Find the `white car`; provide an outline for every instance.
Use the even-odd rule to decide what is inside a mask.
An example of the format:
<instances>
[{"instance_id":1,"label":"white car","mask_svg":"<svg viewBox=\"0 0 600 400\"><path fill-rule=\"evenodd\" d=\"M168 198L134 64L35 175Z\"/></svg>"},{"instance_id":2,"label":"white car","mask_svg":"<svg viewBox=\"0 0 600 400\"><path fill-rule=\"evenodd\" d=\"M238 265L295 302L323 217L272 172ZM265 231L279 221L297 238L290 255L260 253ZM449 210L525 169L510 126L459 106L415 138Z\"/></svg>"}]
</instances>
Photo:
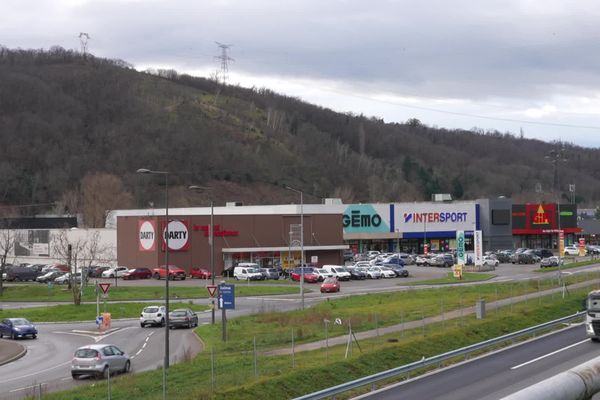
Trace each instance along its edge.
<instances>
[{"instance_id":1,"label":"white car","mask_svg":"<svg viewBox=\"0 0 600 400\"><path fill-rule=\"evenodd\" d=\"M381 270L377 267L368 267L370 268L365 268L364 272L367 274L367 278L372 279L380 279L382 276Z\"/></svg>"},{"instance_id":2,"label":"white car","mask_svg":"<svg viewBox=\"0 0 600 400\"><path fill-rule=\"evenodd\" d=\"M165 306L148 306L143 309L140 315L140 325L143 329L147 325L156 325L165 326L165 314L166 316L165 310L166 310Z\"/></svg>"},{"instance_id":3,"label":"white car","mask_svg":"<svg viewBox=\"0 0 600 400\"><path fill-rule=\"evenodd\" d=\"M566 246L564 249L564 255L568 255L577 256L579 255L579 248L576 246ZM586 250L584 248L584 255L586 254Z\"/></svg>"},{"instance_id":4,"label":"white car","mask_svg":"<svg viewBox=\"0 0 600 400\"><path fill-rule=\"evenodd\" d=\"M396 277L396 273L390 268L385 267L381 266L375 266L370 269L375 270L379 270L383 278L394 278Z\"/></svg>"},{"instance_id":5,"label":"white car","mask_svg":"<svg viewBox=\"0 0 600 400\"><path fill-rule=\"evenodd\" d=\"M482 264L485 265L499 266L499 262L496 258L489 256L484 256L483 259Z\"/></svg>"},{"instance_id":6,"label":"white car","mask_svg":"<svg viewBox=\"0 0 600 400\"><path fill-rule=\"evenodd\" d=\"M315 268L314 273L319 276L319 281L322 281L327 278L335 276L330 272L322 268Z\"/></svg>"},{"instance_id":7,"label":"white car","mask_svg":"<svg viewBox=\"0 0 600 400\"><path fill-rule=\"evenodd\" d=\"M116 278L122 277L125 273L129 271L129 267L120 266L116 266L118 267L113 267L105 271L103 271L101 277L104 278L113 278L118 277Z\"/></svg>"}]
</instances>

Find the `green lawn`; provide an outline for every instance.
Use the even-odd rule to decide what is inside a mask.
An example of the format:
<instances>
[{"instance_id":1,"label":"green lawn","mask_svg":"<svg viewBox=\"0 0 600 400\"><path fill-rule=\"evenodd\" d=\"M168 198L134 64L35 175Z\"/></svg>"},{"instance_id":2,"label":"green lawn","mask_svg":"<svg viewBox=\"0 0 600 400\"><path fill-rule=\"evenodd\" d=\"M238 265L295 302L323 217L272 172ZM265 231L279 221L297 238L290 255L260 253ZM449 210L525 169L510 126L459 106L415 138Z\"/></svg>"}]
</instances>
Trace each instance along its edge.
<instances>
[{"instance_id":1,"label":"green lawn","mask_svg":"<svg viewBox=\"0 0 600 400\"><path fill-rule=\"evenodd\" d=\"M575 268L583 266L598 264L600 260L587 260L589 261L584 261L568 263L561 266L560 269L562 270ZM559 267L544 267L546 268L542 268L535 270L535 272L540 273L550 272L559 270Z\"/></svg>"},{"instance_id":2,"label":"green lawn","mask_svg":"<svg viewBox=\"0 0 600 400\"><path fill-rule=\"evenodd\" d=\"M454 284L459 283L464 283L489 280L497 276L493 274L475 272L464 272L462 279L455 278L452 272L448 272L446 277L434 279L422 280L412 282L408 283L402 283L398 285L402 286L425 285Z\"/></svg>"},{"instance_id":3,"label":"green lawn","mask_svg":"<svg viewBox=\"0 0 600 400\"><path fill-rule=\"evenodd\" d=\"M33 301L37 302L56 301L72 301L72 292L64 286L55 285L51 288L41 284L22 284L4 287L3 294L0 298L3 301ZM157 300L164 299L164 281L163 285L139 287L125 286L110 286L108 301L145 300ZM278 286L250 285L239 282L236 286L236 296L255 296L299 293L299 287L282 285ZM181 287L171 284L169 290L169 299L187 299L208 298L208 293L203 280L196 287ZM92 285L84 288L84 294L81 301L96 301L95 289Z\"/></svg>"},{"instance_id":4,"label":"green lawn","mask_svg":"<svg viewBox=\"0 0 600 400\"><path fill-rule=\"evenodd\" d=\"M460 298L467 305L478 295L494 297L497 290L504 294L520 295L524 291L535 291L537 281L516 287L488 284L485 288L454 287L389 294L369 295L329 301L313 309L283 314L269 313L231 320L228 325L229 343L221 343L219 326L204 325L196 329L208 348L192 361L171 366L168 375L168 397L176 399L280 399L291 398L338 384L367 375L498 336L570 314L580 309L581 300L590 288L577 291L571 289L566 299L558 295L526 301L498 309L489 309L484 320L477 320L471 315L360 341L360 350L355 344L347 359L345 345L333 346L328 349L277 356L266 356L261 352L272 347L291 347L291 332L295 331L295 337L316 340L324 337L323 317L331 318L340 317L345 321L352 316L352 327L358 330L373 327L375 323L389 325L394 316L412 309L426 315L438 308L440 299L445 299L448 304ZM111 382L113 399L155 400L161 398L161 370L119 377ZM65 392L46 395L45 399L82 400L106 399L107 389L105 382L96 382L94 386L81 387ZM332 323L329 327L329 336L346 334L347 326L337 327ZM256 365L253 350L254 336L257 344ZM215 380L211 381L211 369L215 374ZM268 334L275 328L278 334Z\"/></svg>"},{"instance_id":5,"label":"green lawn","mask_svg":"<svg viewBox=\"0 0 600 400\"><path fill-rule=\"evenodd\" d=\"M35 323L44 322L85 321L95 321L96 315L96 304L84 304L77 306L70 304L52 306L16 309L9 309L0 311L0 319L16 317L24 317ZM152 303L107 303L106 312L111 313L111 319L132 318L139 317L141 310ZM200 313L210 308L206 305L197 305L180 302L170 303L170 307L171 311L177 308L189 308ZM100 313L105 311L104 304L100 303Z\"/></svg>"}]
</instances>

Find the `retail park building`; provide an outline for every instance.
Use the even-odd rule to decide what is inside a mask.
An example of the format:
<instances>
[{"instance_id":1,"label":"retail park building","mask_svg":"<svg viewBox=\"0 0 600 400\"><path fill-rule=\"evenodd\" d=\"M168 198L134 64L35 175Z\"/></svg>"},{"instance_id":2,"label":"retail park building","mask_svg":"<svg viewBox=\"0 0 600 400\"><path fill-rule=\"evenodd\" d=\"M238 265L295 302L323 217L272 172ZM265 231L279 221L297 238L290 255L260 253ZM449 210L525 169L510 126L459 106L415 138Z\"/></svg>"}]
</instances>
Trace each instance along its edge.
<instances>
[{"instance_id":1,"label":"retail park building","mask_svg":"<svg viewBox=\"0 0 600 400\"><path fill-rule=\"evenodd\" d=\"M574 243L578 231L576 206L571 204L512 204L512 199L499 198L468 201L370 204L345 205L336 199L326 199L323 204L243 206L233 203L223 207L169 208L169 263L185 268L210 266L211 249L209 228L212 214L214 233L213 252L216 273L245 261L255 262L266 267L287 267L300 264L300 249L304 249L306 262L319 265L343 263L343 252L348 249L355 253L371 250L423 253L424 242L428 244L430 252L449 251L456 248L456 231L465 231L467 252L473 248L472 239L474 230L482 230L484 251L521 247L556 248L559 228L564 232L566 244ZM164 265L166 245L159 232L165 232L165 209L113 210L110 218L116 222L117 264L132 267Z\"/></svg>"}]
</instances>

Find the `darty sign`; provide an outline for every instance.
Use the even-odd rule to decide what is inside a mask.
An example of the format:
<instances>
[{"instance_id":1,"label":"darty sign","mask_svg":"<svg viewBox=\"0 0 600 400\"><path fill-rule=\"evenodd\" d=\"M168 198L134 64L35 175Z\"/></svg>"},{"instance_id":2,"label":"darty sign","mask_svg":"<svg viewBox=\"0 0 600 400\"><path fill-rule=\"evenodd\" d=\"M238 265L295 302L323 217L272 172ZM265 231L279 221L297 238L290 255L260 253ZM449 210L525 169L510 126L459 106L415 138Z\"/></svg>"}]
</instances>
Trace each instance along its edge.
<instances>
[{"instance_id":1,"label":"darty sign","mask_svg":"<svg viewBox=\"0 0 600 400\"><path fill-rule=\"evenodd\" d=\"M156 225L154 220L139 220L138 223L139 251L155 251L155 239Z\"/></svg>"},{"instance_id":2,"label":"darty sign","mask_svg":"<svg viewBox=\"0 0 600 400\"><path fill-rule=\"evenodd\" d=\"M187 251L190 242L188 224L188 220L171 220L168 224L168 230L163 221L162 226L162 234L163 238L162 249L165 250L167 241L168 239L168 246L170 251Z\"/></svg>"}]
</instances>

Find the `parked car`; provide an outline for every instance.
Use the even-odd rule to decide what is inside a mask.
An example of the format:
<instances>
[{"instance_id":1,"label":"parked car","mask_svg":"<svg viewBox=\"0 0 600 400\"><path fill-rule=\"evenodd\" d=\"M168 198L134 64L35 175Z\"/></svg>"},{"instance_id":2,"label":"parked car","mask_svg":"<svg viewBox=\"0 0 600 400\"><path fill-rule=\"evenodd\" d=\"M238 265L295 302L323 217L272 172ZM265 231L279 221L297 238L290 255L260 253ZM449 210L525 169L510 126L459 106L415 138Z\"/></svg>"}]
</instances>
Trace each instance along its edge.
<instances>
[{"instance_id":1,"label":"parked car","mask_svg":"<svg viewBox=\"0 0 600 400\"><path fill-rule=\"evenodd\" d=\"M321 293L332 292L339 292L341 289L339 281L335 278L331 278L326 278L321 285L320 290Z\"/></svg>"},{"instance_id":2,"label":"parked car","mask_svg":"<svg viewBox=\"0 0 600 400\"><path fill-rule=\"evenodd\" d=\"M106 266L91 266L88 272L88 277L91 278L99 278L101 277L103 272L111 268L112 267Z\"/></svg>"},{"instance_id":3,"label":"parked car","mask_svg":"<svg viewBox=\"0 0 600 400\"><path fill-rule=\"evenodd\" d=\"M515 253L511 258L511 263L516 264L532 264L536 263L534 258L531 254L523 252L519 253Z\"/></svg>"},{"instance_id":4,"label":"parked car","mask_svg":"<svg viewBox=\"0 0 600 400\"><path fill-rule=\"evenodd\" d=\"M197 314L190 309L187 308L183 309L177 309L169 312L169 328L185 327L190 328L198 326L198 318Z\"/></svg>"},{"instance_id":5,"label":"parked car","mask_svg":"<svg viewBox=\"0 0 600 400\"><path fill-rule=\"evenodd\" d=\"M106 379L110 375L121 372L126 373L130 371L131 367L131 359L127 354L114 345L108 344L91 344L78 348L75 352L71 364L71 374L74 380L83 375L87 376L92 375L96 377Z\"/></svg>"},{"instance_id":6,"label":"parked car","mask_svg":"<svg viewBox=\"0 0 600 400\"><path fill-rule=\"evenodd\" d=\"M6 281L13 281L17 282L26 281L35 281L37 277L41 275L41 272L31 268L27 267L17 266L12 267L6 270Z\"/></svg>"},{"instance_id":7,"label":"parked car","mask_svg":"<svg viewBox=\"0 0 600 400\"><path fill-rule=\"evenodd\" d=\"M513 251L505 250L501 250L503 251L499 251L495 252L495 255L499 263L507 263L511 262L510 258L513 253L511 252Z\"/></svg>"},{"instance_id":8,"label":"parked car","mask_svg":"<svg viewBox=\"0 0 600 400\"><path fill-rule=\"evenodd\" d=\"M488 266L498 266L499 264L499 260L493 256L489 255L483 257L482 264Z\"/></svg>"},{"instance_id":9,"label":"parked car","mask_svg":"<svg viewBox=\"0 0 600 400\"><path fill-rule=\"evenodd\" d=\"M348 281L351 279L351 275L344 267L337 265L323 265L323 267L322 268L328 271L333 274L333 276L342 281Z\"/></svg>"},{"instance_id":10,"label":"parked car","mask_svg":"<svg viewBox=\"0 0 600 400\"><path fill-rule=\"evenodd\" d=\"M322 268L315 268L313 272L319 276L319 281L323 281L327 278L333 277L334 275L330 272Z\"/></svg>"},{"instance_id":11,"label":"parked car","mask_svg":"<svg viewBox=\"0 0 600 400\"><path fill-rule=\"evenodd\" d=\"M533 252L541 259L550 257L554 256L553 252L551 250L547 249L537 248L539 249L534 249Z\"/></svg>"},{"instance_id":12,"label":"parked car","mask_svg":"<svg viewBox=\"0 0 600 400\"><path fill-rule=\"evenodd\" d=\"M586 248L587 254L592 254L596 255L600 254L600 246L594 245L587 245Z\"/></svg>"},{"instance_id":13,"label":"parked car","mask_svg":"<svg viewBox=\"0 0 600 400\"><path fill-rule=\"evenodd\" d=\"M430 264L430 258L433 256L429 254L427 255L417 255L415 259L415 264L418 266L429 266Z\"/></svg>"},{"instance_id":14,"label":"parked car","mask_svg":"<svg viewBox=\"0 0 600 400\"><path fill-rule=\"evenodd\" d=\"M36 280L37 282L42 283L52 282L57 278L60 276L65 274L65 272L58 270L52 270L42 275L37 277Z\"/></svg>"},{"instance_id":15,"label":"parked car","mask_svg":"<svg viewBox=\"0 0 600 400\"><path fill-rule=\"evenodd\" d=\"M126 280L141 279L150 279L152 276L152 271L148 268L134 268L136 269L131 269L122 274L122 279Z\"/></svg>"},{"instance_id":16,"label":"parked car","mask_svg":"<svg viewBox=\"0 0 600 400\"><path fill-rule=\"evenodd\" d=\"M382 265L383 264L394 264L404 266L405 264L404 260L398 255L397 254L393 254L393 255L385 257L381 260Z\"/></svg>"},{"instance_id":17,"label":"parked car","mask_svg":"<svg viewBox=\"0 0 600 400\"><path fill-rule=\"evenodd\" d=\"M363 280L367 278L367 274L364 272L356 268L352 267L349 267L345 269L351 274L351 280Z\"/></svg>"},{"instance_id":18,"label":"parked car","mask_svg":"<svg viewBox=\"0 0 600 400\"><path fill-rule=\"evenodd\" d=\"M187 275L186 271L174 265L169 265L167 274L167 268L165 268L165 265L161 265L161 266L152 270L152 277L155 279L164 279L168 277L169 280L174 280L176 279L185 280Z\"/></svg>"},{"instance_id":19,"label":"parked car","mask_svg":"<svg viewBox=\"0 0 600 400\"><path fill-rule=\"evenodd\" d=\"M146 306L142 311L140 315L140 325L143 329L147 325L157 325L164 326L165 324L166 309L165 306Z\"/></svg>"},{"instance_id":20,"label":"parked car","mask_svg":"<svg viewBox=\"0 0 600 400\"><path fill-rule=\"evenodd\" d=\"M564 255L568 255L577 256L579 255L579 247L574 245L569 245L571 246L566 246L564 249ZM584 255L586 255L586 251L584 248Z\"/></svg>"},{"instance_id":21,"label":"parked car","mask_svg":"<svg viewBox=\"0 0 600 400\"><path fill-rule=\"evenodd\" d=\"M304 282L311 283L315 283L319 281L319 274L315 273L315 269L311 267L295 267L290 276L292 281L300 281L303 273L304 277Z\"/></svg>"},{"instance_id":22,"label":"parked car","mask_svg":"<svg viewBox=\"0 0 600 400\"><path fill-rule=\"evenodd\" d=\"M204 268L195 267L190 269L190 278L207 279L211 279L212 275L212 274L208 269Z\"/></svg>"},{"instance_id":23,"label":"parked car","mask_svg":"<svg viewBox=\"0 0 600 400\"><path fill-rule=\"evenodd\" d=\"M558 266L564 264L564 260L561 259L557 256L551 256L553 257L548 257L541 260L540 265L541 268Z\"/></svg>"},{"instance_id":24,"label":"parked car","mask_svg":"<svg viewBox=\"0 0 600 400\"><path fill-rule=\"evenodd\" d=\"M234 268L234 275L233 275L236 280L264 280L264 276L260 271L258 267L244 266L239 266L239 265ZM256 265L258 264L253 264Z\"/></svg>"},{"instance_id":25,"label":"parked car","mask_svg":"<svg viewBox=\"0 0 600 400\"><path fill-rule=\"evenodd\" d=\"M347 261L353 261L354 259L354 254L352 250L351 249L347 249L343 251L343 258L344 262Z\"/></svg>"},{"instance_id":26,"label":"parked car","mask_svg":"<svg viewBox=\"0 0 600 400\"><path fill-rule=\"evenodd\" d=\"M73 282L78 284L82 282L82 272L78 272L74 274L69 273L65 273L55 278L53 282L57 284L68 284L70 279Z\"/></svg>"},{"instance_id":27,"label":"parked car","mask_svg":"<svg viewBox=\"0 0 600 400\"><path fill-rule=\"evenodd\" d=\"M397 276L395 272L390 268L383 266L374 266L373 269L377 268L379 269L381 273L383 278L394 278Z\"/></svg>"},{"instance_id":28,"label":"parked car","mask_svg":"<svg viewBox=\"0 0 600 400\"><path fill-rule=\"evenodd\" d=\"M34 324L28 320L24 318L6 318L0 322L0 338L5 336L10 337L15 340L19 338L24 338L29 336L33 339L37 338L38 331Z\"/></svg>"},{"instance_id":29,"label":"parked car","mask_svg":"<svg viewBox=\"0 0 600 400\"><path fill-rule=\"evenodd\" d=\"M374 250L370 250L372 251L367 251L366 255L368 259L371 259L375 257L380 255L381 254L380 251Z\"/></svg>"},{"instance_id":30,"label":"parked car","mask_svg":"<svg viewBox=\"0 0 600 400\"><path fill-rule=\"evenodd\" d=\"M436 266L448 268L454 265L454 257L450 254L438 254L438 255L431 257L427 260L427 264L432 266Z\"/></svg>"},{"instance_id":31,"label":"parked car","mask_svg":"<svg viewBox=\"0 0 600 400\"><path fill-rule=\"evenodd\" d=\"M360 269L360 270L366 273L368 279L380 279L382 276L380 269L377 267L371 267L367 268L361 267L357 267L362 269Z\"/></svg>"},{"instance_id":32,"label":"parked car","mask_svg":"<svg viewBox=\"0 0 600 400\"><path fill-rule=\"evenodd\" d=\"M278 280L280 276L278 270L275 268L259 268L260 273L263 275L263 279L269 279Z\"/></svg>"},{"instance_id":33,"label":"parked car","mask_svg":"<svg viewBox=\"0 0 600 400\"><path fill-rule=\"evenodd\" d=\"M383 264L382 267L385 267L390 269L394 271L397 277L408 277L409 273L407 269L400 265L394 264Z\"/></svg>"},{"instance_id":34,"label":"parked car","mask_svg":"<svg viewBox=\"0 0 600 400\"><path fill-rule=\"evenodd\" d=\"M128 267L122 266L116 266L118 267L113 267L106 270L102 272L101 277L104 278L121 278L129 269Z\"/></svg>"}]
</instances>

